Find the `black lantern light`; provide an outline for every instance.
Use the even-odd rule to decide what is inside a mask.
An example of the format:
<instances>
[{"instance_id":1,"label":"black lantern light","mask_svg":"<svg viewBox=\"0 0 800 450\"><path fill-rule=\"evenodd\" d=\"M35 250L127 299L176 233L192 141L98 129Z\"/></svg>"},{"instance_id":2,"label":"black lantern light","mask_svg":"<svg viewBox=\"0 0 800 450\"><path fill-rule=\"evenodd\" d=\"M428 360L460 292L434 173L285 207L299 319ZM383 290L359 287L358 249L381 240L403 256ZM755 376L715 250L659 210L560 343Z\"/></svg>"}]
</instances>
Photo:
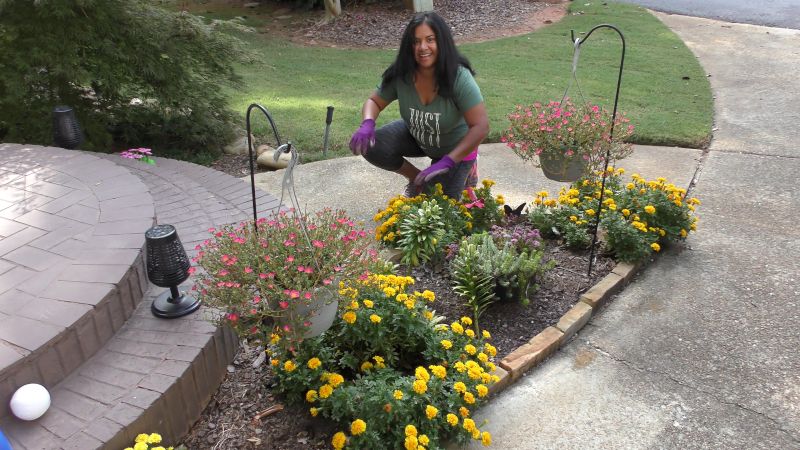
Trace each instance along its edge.
<instances>
[{"instance_id":1,"label":"black lantern light","mask_svg":"<svg viewBox=\"0 0 800 450\"><path fill-rule=\"evenodd\" d=\"M200 307L200 301L178 290L178 285L187 280L189 276L190 262L174 226L164 224L153 226L145 232L146 244L146 256L147 276L152 283L160 287L168 287L171 291L165 292L154 300L151 309L155 316L163 318L176 318L192 313Z\"/></svg>"},{"instance_id":2,"label":"black lantern light","mask_svg":"<svg viewBox=\"0 0 800 450\"><path fill-rule=\"evenodd\" d=\"M73 109L67 106L56 106L53 111L53 133L55 145L67 149L75 149L79 147L83 141L83 135Z\"/></svg>"}]
</instances>

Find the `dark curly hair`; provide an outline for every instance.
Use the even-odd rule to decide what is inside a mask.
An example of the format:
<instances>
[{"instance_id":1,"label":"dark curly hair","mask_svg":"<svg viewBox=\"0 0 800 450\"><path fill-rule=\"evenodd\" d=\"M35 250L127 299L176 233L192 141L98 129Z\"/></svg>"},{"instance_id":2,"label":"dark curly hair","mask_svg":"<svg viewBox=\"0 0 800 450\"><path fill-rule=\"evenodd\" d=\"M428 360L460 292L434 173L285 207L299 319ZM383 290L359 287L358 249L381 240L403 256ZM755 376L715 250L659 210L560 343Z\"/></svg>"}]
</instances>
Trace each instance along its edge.
<instances>
[{"instance_id":1,"label":"dark curly hair","mask_svg":"<svg viewBox=\"0 0 800 450\"><path fill-rule=\"evenodd\" d=\"M415 29L423 23L431 27L435 34L438 54L435 65L435 73L438 95L447 98L451 98L459 66L463 66L474 75L475 73L468 59L458 52L450 28L440 16L434 12L423 12L415 15L405 28L395 61L386 69L382 75L381 89L395 79L399 79L409 83L413 83L413 76L417 66L414 54Z\"/></svg>"}]
</instances>

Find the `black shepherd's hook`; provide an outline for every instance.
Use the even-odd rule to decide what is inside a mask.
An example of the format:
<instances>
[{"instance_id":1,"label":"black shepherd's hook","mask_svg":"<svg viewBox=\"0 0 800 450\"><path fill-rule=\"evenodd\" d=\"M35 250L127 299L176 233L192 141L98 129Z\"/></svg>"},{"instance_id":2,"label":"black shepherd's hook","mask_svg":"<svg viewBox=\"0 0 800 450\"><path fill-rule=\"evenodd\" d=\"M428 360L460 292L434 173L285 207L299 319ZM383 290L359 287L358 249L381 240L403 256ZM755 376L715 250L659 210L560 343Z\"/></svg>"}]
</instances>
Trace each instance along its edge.
<instances>
[{"instance_id":1,"label":"black shepherd's hook","mask_svg":"<svg viewBox=\"0 0 800 450\"><path fill-rule=\"evenodd\" d=\"M592 28L583 38L576 41L574 30L570 32L572 42L578 52L580 46L587 41L592 32L600 28L610 28L618 33L622 42L622 52L619 67L619 71L614 102L609 139L613 140L614 127L616 118L619 95L625 56L626 45L623 33L615 26L608 24L601 24ZM599 201L593 232L593 237L591 246L588 272L588 276L591 276L594 259L594 255L603 202L607 172L610 156L611 146L608 146L605 157L602 179Z\"/></svg>"},{"instance_id":2,"label":"black shepherd's hook","mask_svg":"<svg viewBox=\"0 0 800 450\"><path fill-rule=\"evenodd\" d=\"M256 223L258 219L257 217L256 194L255 190L253 146L251 131L250 113L255 108L257 108L263 112L269 122L275 137L277 146L281 147L281 140L275 124L271 115L263 106L254 103L248 107L246 115L246 128L249 156L249 162L251 186L252 203L254 223L254 231L257 235Z\"/></svg>"}]
</instances>

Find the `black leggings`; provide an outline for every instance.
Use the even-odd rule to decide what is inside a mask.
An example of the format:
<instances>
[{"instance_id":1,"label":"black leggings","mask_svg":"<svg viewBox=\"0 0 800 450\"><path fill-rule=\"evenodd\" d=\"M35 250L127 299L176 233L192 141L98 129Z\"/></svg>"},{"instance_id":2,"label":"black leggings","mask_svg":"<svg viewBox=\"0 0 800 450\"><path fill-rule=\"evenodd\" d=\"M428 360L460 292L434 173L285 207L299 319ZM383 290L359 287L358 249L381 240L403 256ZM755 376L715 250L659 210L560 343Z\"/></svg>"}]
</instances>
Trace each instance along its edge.
<instances>
[{"instance_id":1,"label":"black leggings","mask_svg":"<svg viewBox=\"0 0 800 450\"><path fill-rule=\"evenodd\" d=\"M403 120L397 120L383 126L376 130L375 141L375 146L369 149L364 158L373 165L382 169L395 172L401 168L406 157L418 157L427 156L414 139ZM442 184L444 194L453 199L460 200L468 176L475 161L461 161L451 170L432 179L427 183L426 188L433 186L437 183ZM441 158L432 159L433 164Z\"/></svg>"}]
</instances>

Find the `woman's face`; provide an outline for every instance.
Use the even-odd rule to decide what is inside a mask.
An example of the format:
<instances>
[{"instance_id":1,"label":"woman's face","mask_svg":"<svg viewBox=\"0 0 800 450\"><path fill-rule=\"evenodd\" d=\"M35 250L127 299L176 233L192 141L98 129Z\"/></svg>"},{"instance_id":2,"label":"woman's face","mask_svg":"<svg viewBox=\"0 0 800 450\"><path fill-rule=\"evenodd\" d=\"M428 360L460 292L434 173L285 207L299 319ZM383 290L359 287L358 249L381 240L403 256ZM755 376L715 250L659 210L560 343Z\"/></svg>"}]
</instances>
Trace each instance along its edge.
<instances>
[{"instance_id":1,"label":"woman's face","mask_svg":"<svg viewBox=\"0 0 800 450\"><path fill-rule=\"evenodd\" d=\"M436 35L429 25L422 23L415 29L414 46L414 55L418 68L425 69L429 69L434 67L438 54Z\"/></svg>"}]
</instances>

